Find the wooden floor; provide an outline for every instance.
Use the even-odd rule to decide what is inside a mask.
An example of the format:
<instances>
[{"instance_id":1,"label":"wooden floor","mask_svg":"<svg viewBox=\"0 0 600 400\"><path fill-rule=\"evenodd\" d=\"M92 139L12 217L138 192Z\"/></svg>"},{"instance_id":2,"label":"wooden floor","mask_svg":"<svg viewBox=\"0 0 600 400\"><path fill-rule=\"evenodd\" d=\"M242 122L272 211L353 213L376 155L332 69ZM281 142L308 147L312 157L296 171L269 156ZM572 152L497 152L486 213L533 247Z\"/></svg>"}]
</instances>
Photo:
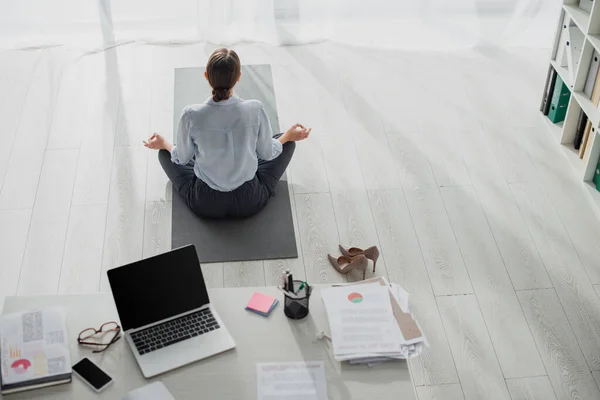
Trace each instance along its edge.
<instances>
[{"instance_id":1,"label":"wooden floor","mask_svg":"<svg viewBox=\"0 0 600 400\"><path fill-rule=\"evenodd\" d=\"M272 65L280 120L284 127L299 122L314 128L310 140L299 144L289 171L299 259L210 264L202 265L208 285L217 287L273 285L286 267L313 283L344 282L359 277L339 275L327 262L326 252L336 252L338 243L364 247L377 244L384 254L375 272L403 285L411 294L412 309L431 344L421 357L409 361L419 399L600 399L600 213L545 120L537 112L547 66L546 50L485 48L448 52L400 52L360 49L331 44L278 48L251 43L236 47L244 63ZM107 289L105 270L170 249L171 191L155 155L139 143L154 131L172 137L173 68L203 65L214 47L205 44L177 47L130 45L86 56L64 48L0 53L0 297L17 294L94 292Z\"/></svg>"}]
</instances>

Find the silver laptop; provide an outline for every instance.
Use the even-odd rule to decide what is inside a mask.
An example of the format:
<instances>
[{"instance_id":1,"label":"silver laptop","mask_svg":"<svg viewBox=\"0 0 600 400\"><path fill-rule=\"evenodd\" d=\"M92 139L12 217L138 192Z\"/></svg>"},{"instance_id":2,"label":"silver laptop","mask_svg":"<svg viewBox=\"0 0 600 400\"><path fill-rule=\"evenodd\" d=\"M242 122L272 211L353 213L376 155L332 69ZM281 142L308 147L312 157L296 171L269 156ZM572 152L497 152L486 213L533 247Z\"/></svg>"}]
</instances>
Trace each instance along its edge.
<instances>
[{"instance_id":1,"label":"silver laptop","mask_svg":"<svg viewBox=\"0 0 600 400\"><path fill-rule=\"evenodd\" d=\"M236 347L234 341L216 311L211 305L194 245L190 245L157 256L124 266L112 269L107 272L112 292L126 340L130 347L144 376L148 378L190 363L225 351Z\"/></svg>"}]
</instances>

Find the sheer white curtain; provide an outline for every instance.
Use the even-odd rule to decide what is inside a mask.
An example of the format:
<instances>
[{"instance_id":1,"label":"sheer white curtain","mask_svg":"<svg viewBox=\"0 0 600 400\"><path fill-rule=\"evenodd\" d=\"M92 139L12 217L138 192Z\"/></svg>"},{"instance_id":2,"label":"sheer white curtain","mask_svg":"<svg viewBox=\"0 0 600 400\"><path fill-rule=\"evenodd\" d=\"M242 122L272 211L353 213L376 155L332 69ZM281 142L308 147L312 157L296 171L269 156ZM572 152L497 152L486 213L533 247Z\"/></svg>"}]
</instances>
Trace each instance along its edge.
<instances>
[{"instance_id":1,"label":"sheer white curtain","mask_svg":"<svg viewBox=\"0 0 600 400\"><path fill-rule=\"evenodd\" d=\"M240 42L259 41L274 44L296 44L328 40L378 47L407 48L474 46L482 43L498 45L522 45L549 48L557 19L561 0L290 0L22 0L1 0L0 5L0 47L9 48L39 47L65 45L91 50L130 41L138 41L166 43L204 41L225 45Z\"/></svg>"}]
</instances>

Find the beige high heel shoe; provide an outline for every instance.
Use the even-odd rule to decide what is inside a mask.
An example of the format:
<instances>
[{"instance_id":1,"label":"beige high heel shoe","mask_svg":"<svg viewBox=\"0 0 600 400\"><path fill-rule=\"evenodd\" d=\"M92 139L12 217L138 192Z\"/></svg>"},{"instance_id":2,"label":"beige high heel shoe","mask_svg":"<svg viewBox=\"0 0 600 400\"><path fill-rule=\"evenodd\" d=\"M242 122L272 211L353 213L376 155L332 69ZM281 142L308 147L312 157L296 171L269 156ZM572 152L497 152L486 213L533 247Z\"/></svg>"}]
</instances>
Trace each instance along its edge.
<instances>
[{"instance_id":1,"label":"beige high heel shoe","mask_svg":"<svg viewBox=\"0 0 600 400\"><path fill-rule=\"evenodd\" d=\"M373 261L373 273L375 272L376 264L380 254L379 250L376 246L372 246L364 250L356 247L352 247L348 248L343 246L340 244L339 246L341 253L347 257L353 257L359 255L363 255L367 258Z\"/></svg>"},{"instance_id":2,"label":"beige high heel shoe","mask_svg":"<svg viewBox=\"0 0 600 400\"><path fill-rule=\"evenodd\" d=\"M328 253L329 260L334 268L339 272L343 274L347 274L350 271L355 269L362 270L363 274L363 280L365 279L368 262L367 258L363 255L358 255L353 257L341 256L337 258Z\"/></svg>"}]
</instances>

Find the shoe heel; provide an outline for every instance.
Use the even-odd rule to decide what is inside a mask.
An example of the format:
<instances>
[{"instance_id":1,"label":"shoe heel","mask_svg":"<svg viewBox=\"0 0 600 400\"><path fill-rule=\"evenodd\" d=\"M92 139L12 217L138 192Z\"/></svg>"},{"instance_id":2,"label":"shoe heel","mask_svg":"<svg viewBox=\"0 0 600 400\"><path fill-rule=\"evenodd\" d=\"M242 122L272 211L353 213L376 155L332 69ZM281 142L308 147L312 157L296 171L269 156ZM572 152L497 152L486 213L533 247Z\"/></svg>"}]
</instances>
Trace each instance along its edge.
<instances>
[{"instance_id":1,"label":"shoe heel","mask_svg":"<svg viewBox=\"0 0 600 400\"><path fill-rule=\"evenodd\" d=\"M376 247L373 256L373 273L375 273L376 265L376 263L380 255L379 251Z\"/></svg>"}]
</instances>

